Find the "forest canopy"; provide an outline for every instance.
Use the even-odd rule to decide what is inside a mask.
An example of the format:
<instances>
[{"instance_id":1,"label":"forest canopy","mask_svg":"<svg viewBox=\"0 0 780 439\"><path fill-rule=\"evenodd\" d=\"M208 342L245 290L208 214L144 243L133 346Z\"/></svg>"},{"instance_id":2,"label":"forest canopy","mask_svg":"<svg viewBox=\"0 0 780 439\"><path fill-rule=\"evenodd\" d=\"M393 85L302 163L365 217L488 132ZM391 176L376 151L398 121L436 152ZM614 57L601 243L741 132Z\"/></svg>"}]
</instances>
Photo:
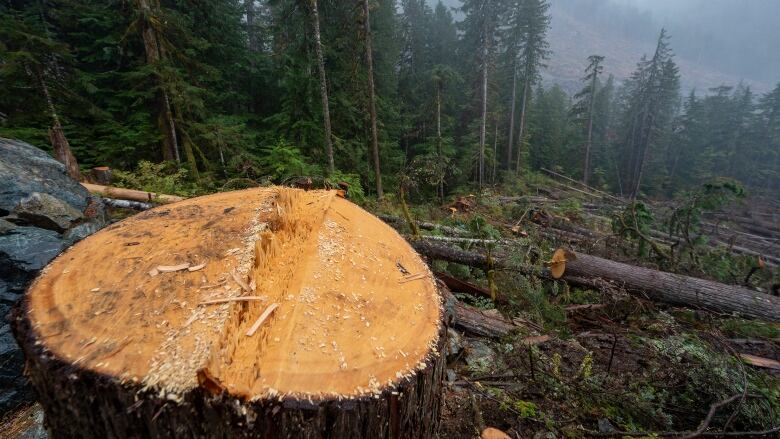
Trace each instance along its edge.
<instances>
[{"instance_id":1,"label":"forest canopy","mask_svg":"<svg viewBox=\"0 0 780 439\"><path fill-rule=\"evenodd\" d=\"M413 181L418 196L443 196L460 188L495 184L546 167L626 197L668 197L720 176L738 180L753 192L776 196L780 183L780 85L759 96L743 83L682 92L674 52L675 36L658 28L654 52L636 55L636 69L627 79L612 76L597 53L582 59L581 91L571 94L541 78L551 53L546 36L551 22L547 0L466 0L458 10L424 1L206 0L197 2L177 0L1 0L0 5L0 135L51 149L52 133L62 132L82 169L105 165L134 173L140 168L177 176L181 190L218 189L234 181L281 182L299 175L357 182L371 194L393 191Z\"/></svg>"}]
</instances>

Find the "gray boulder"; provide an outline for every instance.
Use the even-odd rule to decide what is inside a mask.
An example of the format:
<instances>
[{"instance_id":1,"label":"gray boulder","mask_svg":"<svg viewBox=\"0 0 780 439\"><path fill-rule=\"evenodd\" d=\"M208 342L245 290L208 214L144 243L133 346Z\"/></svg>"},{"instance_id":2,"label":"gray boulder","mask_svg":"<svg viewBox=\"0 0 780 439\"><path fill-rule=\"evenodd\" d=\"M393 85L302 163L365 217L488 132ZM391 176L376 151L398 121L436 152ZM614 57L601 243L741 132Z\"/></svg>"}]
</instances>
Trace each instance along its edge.
<instances>
[{"instance_id":1,"label":"gray boulder","mask_svg":"<svg viewBox=\"0 0 780 439\"><path fill-rule=\"evenodd\" d=\"M10 310L19 301L27 287L41 269L62 251L75 242L98 230L105 225L105 212L101 201L92 200L88 192L77 182L67 176L64 166L42 151L26 143L0 138L0 419L9 410L24 402L32 400L32 391L22 374L23 366L23 357L6 322Z\"/></svg>"},{"instance_id":2,"label":"gray boulder","mask_svg":"<svg viewBox=\"0 0 780 439\"><path fill-rule=\"evenodd\" d=\"M18 205L14 208L14 212L18 217L27 221L30 225L59 232L65 231L75 222L83 218L82 213L71 206L67 203L51 195L44 193L35 192L21 199Z\"/></svg>"},{"instance_id":3,"label":"gray boulder","mask_svg":"<svg viewBox=\"0 0 780 439\"><path fill-rule=\"evenodd\" d=\"M0 275L5 276L7 272L20 271L34 275L39 270L45 266L63 250L63 244L62 235L54 231L31 227L17 227L0 236L0 263L7 268L0 268Z\"/></svg>"},{"instance_id":4,"label":"gray boulder","mask_svg":"<svg viewBox=\"0 0 780 439\"><path fill-rule=\"evenodd\" d=\"M0 138L0 216L8 215L19 203L24 198L35 192L48 194L58 198L78 210L83 212L86 207L89 195L88 191L77 182L68 176L64 165L58 162L45 152L26 143L10 139Z\"/></svg>"}]
</instances>

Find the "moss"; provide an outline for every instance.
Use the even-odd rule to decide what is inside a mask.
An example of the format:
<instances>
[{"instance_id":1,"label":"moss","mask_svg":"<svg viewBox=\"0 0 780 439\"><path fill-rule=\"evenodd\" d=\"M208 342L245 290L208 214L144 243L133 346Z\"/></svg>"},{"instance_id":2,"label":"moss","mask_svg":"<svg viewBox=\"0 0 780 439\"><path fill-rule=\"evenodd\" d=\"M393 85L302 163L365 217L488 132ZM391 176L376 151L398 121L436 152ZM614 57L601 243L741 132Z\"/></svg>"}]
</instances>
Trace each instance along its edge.
<instances>
[{"instance_id":1,"label":"moss","mask_svg":"<svg viewBox=\"0 0 780 439\"><path fill-rule=\"evenodd\" d=\"M759 338L763 338L776 339L780 338L780 324L740 319L728 319L720 322L719 327L723 332L732 337Z\"/></svg>"}]
</instances>

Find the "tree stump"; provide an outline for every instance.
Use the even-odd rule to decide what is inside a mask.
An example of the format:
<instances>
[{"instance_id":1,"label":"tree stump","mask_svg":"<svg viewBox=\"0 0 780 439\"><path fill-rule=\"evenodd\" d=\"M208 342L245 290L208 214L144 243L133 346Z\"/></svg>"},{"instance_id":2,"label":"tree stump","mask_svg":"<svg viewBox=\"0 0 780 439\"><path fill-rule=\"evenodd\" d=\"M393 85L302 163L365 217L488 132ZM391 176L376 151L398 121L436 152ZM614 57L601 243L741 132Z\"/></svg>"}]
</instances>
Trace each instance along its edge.
<instances>
[{"instance_id":1,"label":"tree stump","mask_svg":"<svg viewBox=\"0 0 780 439\"><path fill-rule=\"evenodd\" d=\"M90 171L90 176L91 182L96 184L101 185L107 186L111 184L113 180L113 173L110 167L103 166L98 167L93 167Z\"/></svg>"},{"instance_id":2,"label":"tree stump","mask_svg":"<svg viewBox=\"0 0 780 439\"><path fill-rule=\"evenodd\" d=\"M441 295L427 265L393 229L332 191L304 191L286 188L257 188L196 198L149 210L107 228L82 241L53 261L32 285L14 319L15 334L26 355L27 373L39 396L52 437L106 438L143 437L433 437L438 427L445 330Z\"/></svg>"}]
</instances>

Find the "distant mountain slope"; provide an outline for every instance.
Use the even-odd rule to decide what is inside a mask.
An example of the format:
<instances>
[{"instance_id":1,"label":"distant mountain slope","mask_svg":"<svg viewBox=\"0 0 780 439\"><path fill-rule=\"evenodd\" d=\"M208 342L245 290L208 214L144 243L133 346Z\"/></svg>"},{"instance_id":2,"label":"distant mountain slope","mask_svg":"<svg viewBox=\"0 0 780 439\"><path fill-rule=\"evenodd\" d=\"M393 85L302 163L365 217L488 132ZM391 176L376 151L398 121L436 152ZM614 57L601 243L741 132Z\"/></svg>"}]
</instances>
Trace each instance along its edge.
<instances>
[{"instance_id":1,"label":"distant mountain slope","mask_svg":"<svg viewBox=\"0 0 780 439\"><path fill-rule=\"evenodd\" d=\"M565 8L555 7L552 11L551 28L548 35L549 42L553 53L544 74L546 82L559 84L568 91L574 91L580 88L587 57L592 54L599 54L605 56L605 74L613 74L619 81L628 78L643 54L651 55L654 49L655 41L649 37L645 42L623 36L619 33L597 28L581 19ZM682 89L686 91L692 88L703 91L709 88L724 84L736 85L742 78L720 72L693 60L677 55L676 60L680 69ZM765 92L771 90L771 84L758 81L743 79L757 92ZM673 34L670 46L674 49L675 42Z\"/></svg>"}]
</instances>

